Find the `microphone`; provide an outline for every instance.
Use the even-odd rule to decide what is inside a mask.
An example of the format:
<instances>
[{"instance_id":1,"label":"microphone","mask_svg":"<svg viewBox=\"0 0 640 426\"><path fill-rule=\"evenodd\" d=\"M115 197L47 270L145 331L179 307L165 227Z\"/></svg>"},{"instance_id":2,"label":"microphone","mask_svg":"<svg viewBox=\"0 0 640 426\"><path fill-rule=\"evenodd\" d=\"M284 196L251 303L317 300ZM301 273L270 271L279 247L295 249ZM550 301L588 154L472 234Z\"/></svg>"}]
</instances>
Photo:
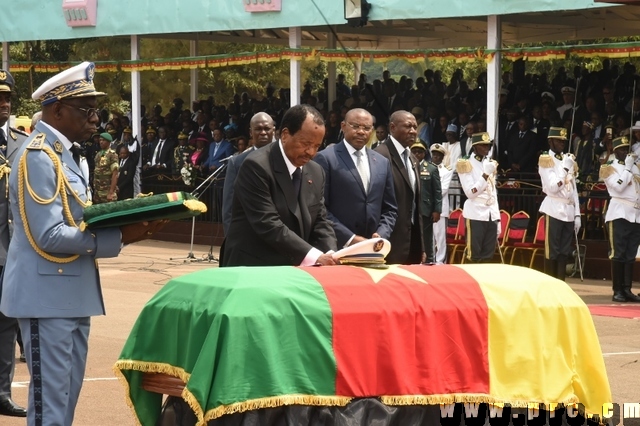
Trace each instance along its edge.
<instances>
[{"instance_id":1,"label":"microphone","mask_svg":"<svg viewBox=\"0 0 640 426\"><path fill-rule=\"evenodd\" d=\"M218 161L221 163L223 163L229 161L232 157L233 159L234 155L231 155L227 157Z\"/></svg>"}]
</instances>

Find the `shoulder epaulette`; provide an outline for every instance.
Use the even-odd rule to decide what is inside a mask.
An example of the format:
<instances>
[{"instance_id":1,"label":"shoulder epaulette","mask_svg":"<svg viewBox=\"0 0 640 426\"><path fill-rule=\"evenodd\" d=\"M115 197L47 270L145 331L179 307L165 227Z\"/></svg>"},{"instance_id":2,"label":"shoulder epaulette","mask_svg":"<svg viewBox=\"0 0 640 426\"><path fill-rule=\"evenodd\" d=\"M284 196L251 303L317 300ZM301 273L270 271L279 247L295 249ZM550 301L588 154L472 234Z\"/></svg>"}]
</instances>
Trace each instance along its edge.
<instances>
[{"instance_id":1,"label":"shoulder epaulette","mask_svg":"<svg viewBox=\"0 0 640 426\"><path fill-rule=\"evenodd\" d=\"M616 173L616 169L612 166L612 162L608 162L600 167L599 175L600 179L604 180L613 174Z\"/></svg>"},{"instance_id":2,"label":"shoulder epaulette","mask_svg":"<svg viewBox=\"0 0 640 426\"><path fill-rule=\"evenodd\" d=\"M613 160L609 160L606 164L606 165L610 165L613 164Z\"/></svg>"},{"instance_id":3,"label":"shoulder epaulette","mask_svg":"<svg viewBox=\"0 0 640 426\"><path fill-rule=\"evenodd\" d=\"M459 159L457 162L456 166L456 170L459 174L463 174L471 172L473 167L468 159Z\"/></svg>"},{"instance_id":4,"label":"shoulder epaulette","mask_svg":"<svg viewBox=\"0 0 640 426\"><path fill-rule=\"evenodd\" d=\"M43 149L46 138L46 134L44 133L40 133L33 138L31 142L27 145L26 149L33 150L41 150Z\"/></svg>"},{"instance_id":5,"label":"shoulder epaulette","mask_svg":"<svg viewBox=\"0 0 640 426\"><path fill-rule=\"evenodd\" d=\"M538 166L542 168L550 168L554 167L554 162L552 157L547 153L545 154L540 155L539 159Z\"/></svg>"},{"instance_id":6,"label":"shoulder epaulette","mask_svg":"<svg viewBox=\"0 0 640 426\"><path fill-rule=\"evenodd\" d=\"M16 133L26 137L30 136L25 132L20 130L12 127L9 127L10 131L9 134L12 139L17 140L17 138Z\"/></svg>"},{"instance_id":7,"label":"shoulder epaulette","mask_svg":"<svg viewBox=\"0 0 640 426\"><path fill-rule=\"evenodd\" d=\"M446 165L443 166L448 170L451 171L452 169L450 166Z\"/></svg>"}]
</instances>

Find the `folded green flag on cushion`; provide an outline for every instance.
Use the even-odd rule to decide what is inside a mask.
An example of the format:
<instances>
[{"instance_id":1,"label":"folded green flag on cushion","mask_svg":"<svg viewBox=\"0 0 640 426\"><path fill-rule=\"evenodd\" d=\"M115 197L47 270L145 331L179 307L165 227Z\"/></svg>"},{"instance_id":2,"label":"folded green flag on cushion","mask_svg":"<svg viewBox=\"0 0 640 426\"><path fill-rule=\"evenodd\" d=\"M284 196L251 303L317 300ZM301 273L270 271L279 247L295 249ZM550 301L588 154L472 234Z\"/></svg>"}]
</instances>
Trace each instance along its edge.
<instances>
[{"instance_id":1,"label":"folded green flag on cushion","mask_svg":"<svg viewBox=\"0 0 640 426\"><path fill-rule=\"evenodd\" d=\"M136 198L89 206L84 211L84 221L89 228L101 228L119 226L153 220L176 220L196 216L207 211L207 206L191 194L184 192L174 192L149 196L140 196Z\"/></svg>"}]
</instances>

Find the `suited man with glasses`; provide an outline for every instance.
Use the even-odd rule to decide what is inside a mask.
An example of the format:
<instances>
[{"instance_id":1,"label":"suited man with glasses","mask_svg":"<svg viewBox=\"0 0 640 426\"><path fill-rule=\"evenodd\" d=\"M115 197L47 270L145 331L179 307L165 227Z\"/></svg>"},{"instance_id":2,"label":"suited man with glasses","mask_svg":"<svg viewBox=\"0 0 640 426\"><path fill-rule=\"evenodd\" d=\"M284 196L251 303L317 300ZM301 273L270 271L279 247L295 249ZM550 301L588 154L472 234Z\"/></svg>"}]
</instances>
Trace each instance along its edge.
<instances>
[{"instance_id":1,"label":"suited man with glasses","mask_svg":"<svg viewBox=\"0 0 640 426\"><path fill-rule=\"evenodd\" d=\"M328 219L332 222L339 249L373 237L390 238L396 221L397 209L390 162L383 156L365 146L374 128L372 115L364 109L357 108L349 111L340 125L345 138L337 144L333 145L318 153L313 160L323 168L326 176L324 193Z\"/></svg>"}]
</instances>

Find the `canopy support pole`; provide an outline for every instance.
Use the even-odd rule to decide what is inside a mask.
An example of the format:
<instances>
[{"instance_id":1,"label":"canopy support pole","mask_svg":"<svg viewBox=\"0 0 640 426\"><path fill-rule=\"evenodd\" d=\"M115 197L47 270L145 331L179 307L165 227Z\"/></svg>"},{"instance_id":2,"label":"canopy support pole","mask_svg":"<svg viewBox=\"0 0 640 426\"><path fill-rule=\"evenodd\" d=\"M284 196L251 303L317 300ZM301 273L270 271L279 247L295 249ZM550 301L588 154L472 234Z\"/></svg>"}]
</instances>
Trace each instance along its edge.
<instances>
[{"instance_id":1,"label":"canopy support pole","mask_svg":"<svg viewBox=\"0 0 640 426\"><path fill-rule=\"evenodd\" d=\"M198 68L190 69L190 104L189 108L191 108L198 99L199 87ZM198 39L196 34L196 40L190 40L190 56L194 57L198 56Z\"/></svg>"},{"instance_id":2,"label":"canopy support pole","mask_svg":"<svg viewBox=\"0 0 640 426\"><path fill-rule=\"evenodd\" d=\"M326 96L327 96L327 103L326 110L331 112L333 103L336 99L336 70L337 64L333 61L327 63L328 69L328 84ZM327 49L336 49L337 40L336 37L335 28L331 26L327 39Z\"/></svg>"},{"instance_id":3,"label":"canopy support pole","mask_svg":"<svg viewBox=\"0 0 640 426\"><path fill-rule=\"evenodd\" d=\"M9 71L10 65L9 42L2 42L2 69L6 71Z\"/></svg>"},{"instance_id":4,"label":"canopy support pole","mask_svg":"<svg viewBox=\"0 0 640 426\"><path fill-rule=\"evenodd\" d=\"M290 107L300 104L301 84L300 80L301 78L301 65L300 60L291 57L290 62ZM293 49L297 49L301 47L301 27L289 27L289 47Z\"/></svg>"},{"instance_id":5,"label":"canopy support pole","mask_svg":"<svg viewBox=\"0 0 640 426\"><path fill-rule=\"evenodd\" d=\"M141 187L140 180L142 155L141 154L141 147L143 140L141 125L141 106L140 83L140 72L134 68L131 73L131 117L132 135L139 141L138 148L140 150L138 153L139 159L138 164L134 178L134 197L138 195L141 191ZM140 59L140 41L138 35L131 35L131 60L136 61Z\"/></svg>"},{"instance_id":6,"label":"canopy support pole","mask_svg":"<svg viewBox=\"0 0 640 426\"><path fill-rule=\"evenodd\" d=\"M499 96L501 77L501 52L496 52L492 59L487 64L487 106L486 129L492 139L496 140L497 136ZM491 50L496 50L501 48L501 18L496 15L490 15L487 19L488 28L487 29L487 48ZM496 150L501 141L497 141L497 144L493 146ZM507 165L501 165L503 168Z\"/></svg>"}]
</instances>

